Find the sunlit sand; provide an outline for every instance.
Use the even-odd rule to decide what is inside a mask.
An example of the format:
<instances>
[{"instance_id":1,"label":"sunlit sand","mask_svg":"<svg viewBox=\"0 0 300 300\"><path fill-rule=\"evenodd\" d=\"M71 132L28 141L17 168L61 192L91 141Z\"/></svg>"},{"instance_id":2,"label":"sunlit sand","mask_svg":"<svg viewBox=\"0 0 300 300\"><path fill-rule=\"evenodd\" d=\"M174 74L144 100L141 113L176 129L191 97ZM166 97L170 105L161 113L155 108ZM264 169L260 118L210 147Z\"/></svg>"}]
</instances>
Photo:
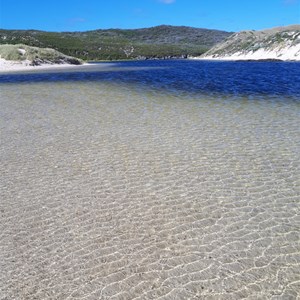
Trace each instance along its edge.
<instances>
[{"instance_id":1,"label":"sunlit sand","mask_svg":"<svg viewBox=\"0 0 300 300\"><path fill-rule=\"evenodd\" d=\"M299 103L291 101L279 102L274 98L264 99L260 96L231 98L218 96L192 95L179 91L175 93L126 83L90 82L25 83L1 85L0 128L1 132L0 229L0 291L1 299L280 299L296 299L299 291L299 160Z\"/></svg>"}]
</instances>

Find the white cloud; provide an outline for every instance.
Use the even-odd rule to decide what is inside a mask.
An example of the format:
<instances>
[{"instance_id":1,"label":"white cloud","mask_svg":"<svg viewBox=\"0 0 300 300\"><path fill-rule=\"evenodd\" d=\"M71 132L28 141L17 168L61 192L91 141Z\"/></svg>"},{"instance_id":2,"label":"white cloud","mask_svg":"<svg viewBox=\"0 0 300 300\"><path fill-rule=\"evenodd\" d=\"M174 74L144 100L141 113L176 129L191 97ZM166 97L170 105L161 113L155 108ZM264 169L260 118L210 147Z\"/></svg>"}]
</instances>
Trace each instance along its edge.
<instances>
[{"instance_id":1,"label":"white cloud","mask_svg":"<svg viewBox=\"0 0 300 300\"><path fill-rule=\"evenodd\" d=\"M159 0L159 2L166 4L171 4L175 2L177 0Z\"/></svg>"}]
</instances>

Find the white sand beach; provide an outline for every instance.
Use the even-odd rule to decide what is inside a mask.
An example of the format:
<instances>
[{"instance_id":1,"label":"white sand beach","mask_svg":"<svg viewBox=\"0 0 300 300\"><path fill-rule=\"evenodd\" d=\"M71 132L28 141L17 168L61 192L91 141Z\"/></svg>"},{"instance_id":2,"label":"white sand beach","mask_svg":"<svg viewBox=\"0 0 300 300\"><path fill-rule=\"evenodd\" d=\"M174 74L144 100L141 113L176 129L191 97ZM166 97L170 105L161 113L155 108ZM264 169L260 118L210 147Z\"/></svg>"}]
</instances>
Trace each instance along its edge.
<instances>
[{"instance_id":1,"label":"white sand beach","mask_svg":"<svg viewBox=\"0 0 300 300\"><path fill-rule=\"evenodd\" d=\"M0 58L0 72L11 72L20 71L39 70L43 70L61 68L71 68L85 66L91 64L85 63L81 65L65 64L42 64L38 66L34 66L30 65L32 63L28 60L20 61L13 61Z\"/></svg>"}]
</instances>

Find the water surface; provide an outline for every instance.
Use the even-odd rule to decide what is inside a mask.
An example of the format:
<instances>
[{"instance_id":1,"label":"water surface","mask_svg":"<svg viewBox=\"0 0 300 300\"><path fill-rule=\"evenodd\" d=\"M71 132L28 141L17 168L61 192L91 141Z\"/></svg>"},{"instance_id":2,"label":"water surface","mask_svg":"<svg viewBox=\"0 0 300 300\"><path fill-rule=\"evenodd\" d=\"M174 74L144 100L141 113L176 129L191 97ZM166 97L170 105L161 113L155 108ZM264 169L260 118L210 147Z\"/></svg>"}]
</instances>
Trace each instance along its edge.
<instances>
[{"instance_id":1,"label":"water surface","mask_svg":"<svg viewBox=\"0 0 300 300\"><path fill-rule=\"evenodd\" d=\"M0 79L0 148L0 233L0 299L282 299L297 299L300 288L300 220L299 216L300 176L300 69L298 63L165 61L145 61L94 65L74 70L1 74Z\"/></svg>"}]
</instances>

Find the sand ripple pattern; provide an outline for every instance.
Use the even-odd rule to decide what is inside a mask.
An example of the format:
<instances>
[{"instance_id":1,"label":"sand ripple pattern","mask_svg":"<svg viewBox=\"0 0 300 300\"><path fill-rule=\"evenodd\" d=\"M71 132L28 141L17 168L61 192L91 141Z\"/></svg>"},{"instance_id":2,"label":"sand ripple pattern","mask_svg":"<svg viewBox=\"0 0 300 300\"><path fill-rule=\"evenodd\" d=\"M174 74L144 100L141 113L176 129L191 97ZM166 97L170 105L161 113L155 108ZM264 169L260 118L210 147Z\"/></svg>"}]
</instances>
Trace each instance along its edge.
<instances>
[{"instance_id":1,"label":"sand ripple pattern","mask_svg":"<svg viewBox=\"0 0 300 300\"><path fill-rule=\"evenodd\" d=\"M1 85L0 116L0 172L0 299L243 299L299 299L300 283L300 169L300 150L299 103L243 98L233 99L175 94L128 85L109 83L70 83L11 84Z\"/></svg>"}]
</instances>

